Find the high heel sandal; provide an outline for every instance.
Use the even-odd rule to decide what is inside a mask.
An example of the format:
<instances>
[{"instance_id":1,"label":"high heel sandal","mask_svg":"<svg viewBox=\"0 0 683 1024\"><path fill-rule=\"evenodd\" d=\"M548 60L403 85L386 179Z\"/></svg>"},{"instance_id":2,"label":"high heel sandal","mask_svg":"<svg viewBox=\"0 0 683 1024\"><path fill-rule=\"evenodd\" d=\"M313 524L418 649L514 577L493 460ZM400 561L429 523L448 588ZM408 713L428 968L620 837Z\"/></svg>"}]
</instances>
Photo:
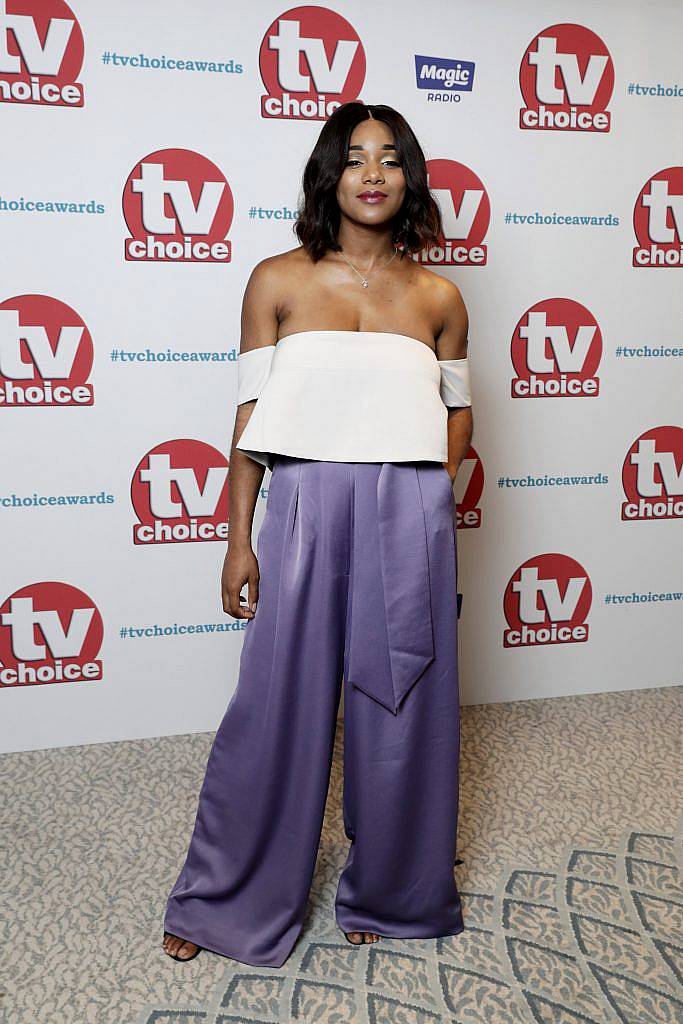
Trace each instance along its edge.
<instances>
[{"instance_id":1,"label":"high heel sandal","mask_svg":"<svg viewBox=\"0 0 683 1024\"><path fill-rule=\"evenodd\" d=\"M194 954L188 957L180 957L174 954L169 953L164 950L167 956L176 961L185 963L192 960L202 951L203 947L198 946ZM168 935L177 938L181 938L181 936L177 936L164 930L164 938ZM187 941L190 942L194 940L187 940L183 939L183 942Z\"/></svg>"}]
</instances>

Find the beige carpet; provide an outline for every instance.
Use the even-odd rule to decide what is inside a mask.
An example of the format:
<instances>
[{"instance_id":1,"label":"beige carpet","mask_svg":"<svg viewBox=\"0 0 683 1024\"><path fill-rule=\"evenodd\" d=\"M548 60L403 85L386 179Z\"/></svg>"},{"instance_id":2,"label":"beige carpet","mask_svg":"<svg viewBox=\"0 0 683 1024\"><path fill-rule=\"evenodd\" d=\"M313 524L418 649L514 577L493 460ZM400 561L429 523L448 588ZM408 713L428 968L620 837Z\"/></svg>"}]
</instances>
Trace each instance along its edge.
<instances>
[{"instance_id":1,"label":"beige carpet","mask_svg":"<svg viewBox=\"0 0 683 1024\"><path fill-rule=\"evenodd\" d=\"M2 803L0 934L2 941L1 986L4 1024L228 1024L285 1021L362 1024L681 1024L683 1020L683 687L470 707L463 710L458 883L462 893L466 931L459 936L433 940L388 940L356 950L347 943L332 920L335 884L347 851L341 823L341 725L322 840L305 929L289 961L280 970L249 967L205 951L189 964L173 963L160 948L163 903L185 856L212 734L208 734L7 755L0 760Z\"/></svg>"}]
</instances>

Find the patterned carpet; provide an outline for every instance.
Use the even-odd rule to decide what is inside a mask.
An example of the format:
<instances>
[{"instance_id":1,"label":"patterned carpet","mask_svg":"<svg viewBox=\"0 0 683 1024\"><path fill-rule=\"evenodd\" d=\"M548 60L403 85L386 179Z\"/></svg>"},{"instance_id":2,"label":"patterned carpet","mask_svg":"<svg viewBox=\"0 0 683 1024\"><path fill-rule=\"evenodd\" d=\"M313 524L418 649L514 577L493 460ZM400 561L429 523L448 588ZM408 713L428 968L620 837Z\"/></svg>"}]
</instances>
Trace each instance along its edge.
<instances>
[{"instance_id":1,"label":"patterned carpet","mask_svg":"<svg viewBox=\"0 0 683 1024\"><path fill-rule=\"evenodd\" d=\"M205 951L189 964L176 964L160 948L163 903L180 867L190 833L212 734L207 734L6 755L0 762L3 797L0 846L3 1021L7 1024L277 1024L290 1021L339 1024L683 1024L683 687L677 687L463 708L458 884L462 893L466 930L459 936L433 940L389 940L356 949L348 944L332 920L335 884L347 851L341 823L341 747L344 727L340 724L324 829L304 932L282 969L252 968Z\"/></svg>"}]
</instances>

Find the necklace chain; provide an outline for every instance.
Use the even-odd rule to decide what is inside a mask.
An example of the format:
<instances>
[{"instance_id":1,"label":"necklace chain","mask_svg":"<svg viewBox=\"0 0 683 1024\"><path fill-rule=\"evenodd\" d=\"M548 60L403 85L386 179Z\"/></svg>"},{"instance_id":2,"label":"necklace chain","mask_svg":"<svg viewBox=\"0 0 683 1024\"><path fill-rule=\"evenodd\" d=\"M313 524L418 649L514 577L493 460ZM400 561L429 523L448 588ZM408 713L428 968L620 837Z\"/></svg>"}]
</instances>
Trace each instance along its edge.
<instances>
[{"instance_id":1,"label":"necklace chain","mask_svg":"<svg viewBox=\"0 0 683 1024\"><path fill-rule=\"evenodd\" d=\"M341 256L361 279L362 286L366 288L368 287L368 279L370 274L389 265L398 253L398 247L394 245L394 252L387 262L380 267L375 267L364 275L355 267L344 253L340 251Z\"/></svg>"}]
</instances>

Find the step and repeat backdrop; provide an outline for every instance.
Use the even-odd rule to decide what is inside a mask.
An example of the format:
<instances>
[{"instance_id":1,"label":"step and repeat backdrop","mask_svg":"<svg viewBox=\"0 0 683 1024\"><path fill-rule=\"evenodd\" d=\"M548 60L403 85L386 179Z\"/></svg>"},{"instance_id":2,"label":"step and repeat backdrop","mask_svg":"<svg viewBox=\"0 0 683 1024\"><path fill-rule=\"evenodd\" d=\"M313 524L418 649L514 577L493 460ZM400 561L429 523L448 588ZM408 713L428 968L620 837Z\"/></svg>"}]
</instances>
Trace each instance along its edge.
<instances>
[{"instance_id":1,"label":"step and repeat backdrop","mask_svg":"<svg viewBox=\"0 0 683 1024\"><path fill-rule=\"evenodd\" d=\"M472 704L679 684L683 583L683 146L682 9L679 3L422 0L381 9L356 0L286 8L261 0L257 3L6 0L0 4L0 222L3 260L0 301L0 747L12 751L215 730L235 688L245 625L222 612L220 579L230 519L229 452L235 413L241 300L248 276L259 259L291 248L303 168L325 120L339 103L354 99L393 105L409 120L423 146L444 225L443 243L416 258L458 284L469 310L474 436L457 478L461 701ZM254 539L262 521L270 475L266 471L255 514Z\"/></svg>"}]
</instances>

